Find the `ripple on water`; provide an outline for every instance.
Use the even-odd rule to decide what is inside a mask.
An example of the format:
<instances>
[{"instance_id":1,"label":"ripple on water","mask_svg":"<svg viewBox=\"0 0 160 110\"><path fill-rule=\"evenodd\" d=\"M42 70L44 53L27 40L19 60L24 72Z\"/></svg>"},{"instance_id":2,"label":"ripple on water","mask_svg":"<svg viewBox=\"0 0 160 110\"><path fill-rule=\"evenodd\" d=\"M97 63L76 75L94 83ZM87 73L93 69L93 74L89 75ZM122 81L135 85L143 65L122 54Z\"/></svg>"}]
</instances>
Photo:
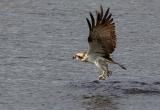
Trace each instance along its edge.
<instances>
[{"instance_id":1,"label":"ripple on water","mask_svg":"<svg viewBox=\"0 0 160 110\"><path fill-rule=\"evenodd\" d=\"M160 94L160 82L149 82L133 81L111 81L105 82L107 81L102 81L94 80L96 81L84 82L72 82L67 85L67 88L72 88L73 91L75 88L75 92L77 90L86 90L84 91L88 90L89 93L94 93L92 94L101 93L103 92L105 95L105 93L116 96L122 96L128 94L154 94L152 95L156 94ZM86 93L85 91L84 95Z\"/></svg>"}]
</instances>

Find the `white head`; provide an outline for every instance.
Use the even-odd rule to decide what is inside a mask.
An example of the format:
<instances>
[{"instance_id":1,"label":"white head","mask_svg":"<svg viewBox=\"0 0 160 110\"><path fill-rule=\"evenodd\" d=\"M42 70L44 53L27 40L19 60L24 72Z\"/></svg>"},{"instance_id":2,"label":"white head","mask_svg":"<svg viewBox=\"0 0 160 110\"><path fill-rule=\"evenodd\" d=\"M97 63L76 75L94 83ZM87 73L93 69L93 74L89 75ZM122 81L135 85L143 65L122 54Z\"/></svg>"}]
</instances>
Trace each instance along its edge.
<instances>
[{"instance_id":1,"label":"white head","mask_svg":"<svg viewBox=\"0 0 160 110\"><path fill-rule=\"evenodd\" d=\"M82 61L85 61L86 53L87 52L79 52L81 53L77 53L77 54L73 56L73 60L74 59Z\"/></svg>"}]
</instances>

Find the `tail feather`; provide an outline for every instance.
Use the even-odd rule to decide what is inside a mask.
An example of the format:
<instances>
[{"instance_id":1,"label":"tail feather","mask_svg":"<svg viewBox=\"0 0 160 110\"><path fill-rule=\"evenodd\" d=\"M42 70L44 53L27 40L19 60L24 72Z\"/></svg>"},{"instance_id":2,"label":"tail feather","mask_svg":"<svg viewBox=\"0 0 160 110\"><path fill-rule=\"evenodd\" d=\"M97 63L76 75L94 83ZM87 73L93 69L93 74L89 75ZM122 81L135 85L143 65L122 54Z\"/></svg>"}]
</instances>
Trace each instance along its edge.
<instances>
[{"instance_id":1,"label":"tail feather","mask_svg":"<svg viewBox=\"0 0 160 110\"><path fill-rule=\"evenodd\" d=\"M117 63L122 69L127 70L127 69L124 65Z\"/></svg>"},{"instance_id":2,"label":"tail feather","mask_svg":"<svg viewBox=\"0 0 160 110\"><path fill-rule=\"evenodd\" d=\"M123 65L119 63L114 61L114 60L110 58L111 59L108 59L110 62L111 63L119 65L122 69L127 70L127 68Z\"/></svg>"}]
</instances>

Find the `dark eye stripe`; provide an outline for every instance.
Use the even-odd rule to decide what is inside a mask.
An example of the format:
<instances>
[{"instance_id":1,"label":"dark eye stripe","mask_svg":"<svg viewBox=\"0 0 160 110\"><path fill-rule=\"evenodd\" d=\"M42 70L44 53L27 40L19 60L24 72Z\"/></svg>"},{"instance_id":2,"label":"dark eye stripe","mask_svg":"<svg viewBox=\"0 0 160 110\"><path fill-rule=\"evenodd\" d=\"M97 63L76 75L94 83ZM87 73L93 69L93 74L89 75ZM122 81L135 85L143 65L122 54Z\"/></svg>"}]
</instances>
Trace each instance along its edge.
<instances>
[{"instance_id":1,"label":"dark eye stripe","mask_svg":"<svg viewBox=\"0 0 160 110\"><path fill-rule=\"evenodd\" d=\"M81 58L83 57L79 56L77 57Z\"/></svg>"},{"instance_id":2,"label":"dark eye stripe","mask_svg":"<svg viewBox=\"0 0 160 110\"><path fill-rule=\"evenodd\" d=\"M81 59L82 59L82 57L77 55L76 56Z\"/></svg>"}]
</instances>

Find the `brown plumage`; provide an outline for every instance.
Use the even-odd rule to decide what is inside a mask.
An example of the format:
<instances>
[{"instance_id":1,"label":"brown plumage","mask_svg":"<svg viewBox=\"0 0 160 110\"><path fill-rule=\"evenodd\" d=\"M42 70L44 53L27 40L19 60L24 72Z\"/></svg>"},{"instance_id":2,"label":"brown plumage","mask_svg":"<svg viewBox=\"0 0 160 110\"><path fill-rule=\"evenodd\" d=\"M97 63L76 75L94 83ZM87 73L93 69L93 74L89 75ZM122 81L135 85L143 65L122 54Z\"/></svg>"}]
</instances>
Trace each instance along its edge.
<instances>
[{"instance_id":1,"label":"brown plumage","mask_svg":"<svg viewBox=\"0 0 160 110\"><path fill-rule=\"evenodd\" d=\"M99 53L106 54L107 56L112 53L115 49L116 45L116 40L115 27L115 23L113 21L112 15L109 11L109 7L103 16L103 9L101 5L100 9L100 13L99 11L96 11L97 17L96 16L96 21L91 12L90 11L91 23L88 18L86 18L89 28L89 35L88 39L89 47L89 51L87 52L92 53Z\"/></svg>"}]
</instances>

